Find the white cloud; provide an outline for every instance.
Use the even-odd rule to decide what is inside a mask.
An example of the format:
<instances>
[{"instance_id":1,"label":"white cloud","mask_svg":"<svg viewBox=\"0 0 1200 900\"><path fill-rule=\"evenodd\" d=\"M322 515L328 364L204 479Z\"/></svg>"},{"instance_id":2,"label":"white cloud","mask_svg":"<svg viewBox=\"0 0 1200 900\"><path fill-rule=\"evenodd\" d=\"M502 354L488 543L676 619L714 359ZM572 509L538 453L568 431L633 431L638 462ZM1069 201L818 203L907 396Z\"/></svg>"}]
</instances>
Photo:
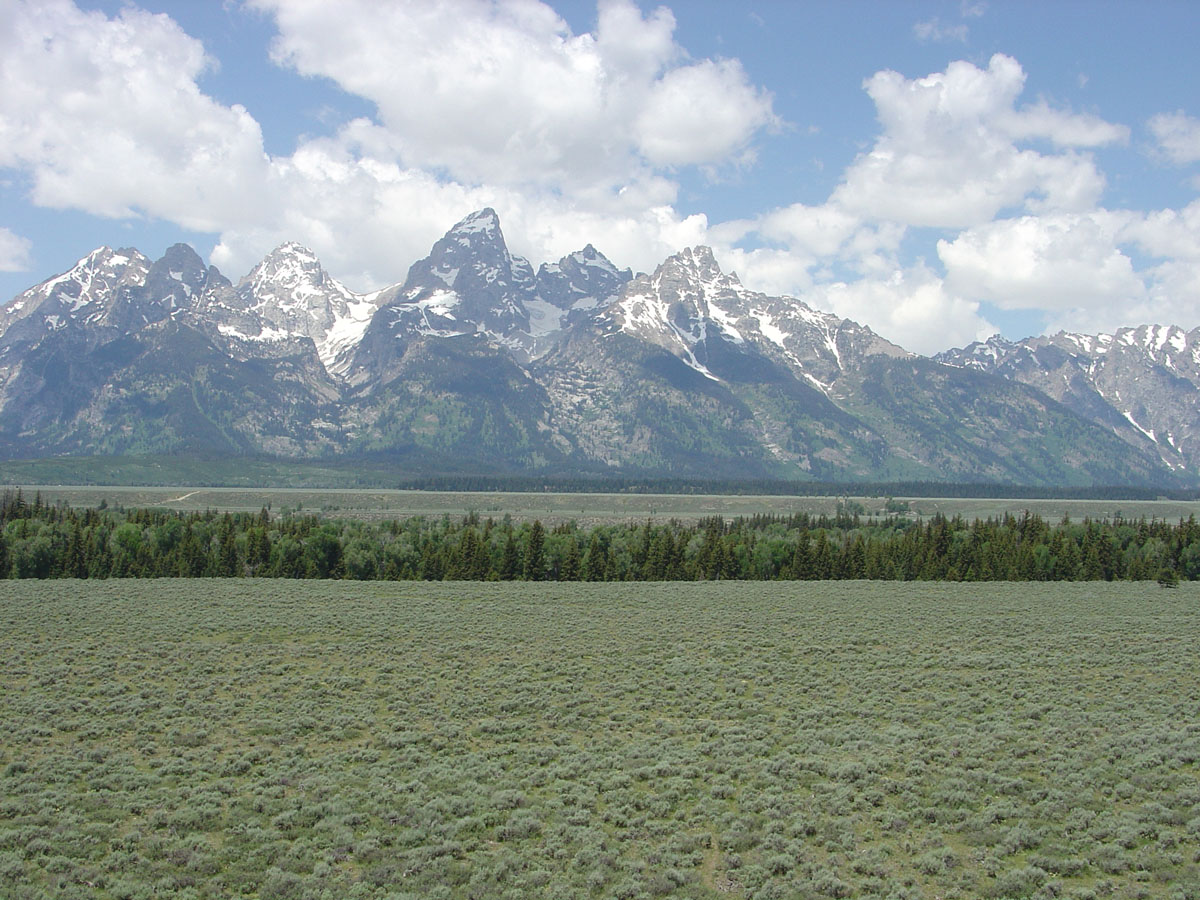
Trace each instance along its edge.
<instances>
[{"instance_id":1,"label":"white cloud","mask_svg":"<svg viewBox=\"0 0 1200 900\"><path fill-rule=\"evenodd\" d=\"M1044 100L1017 110L1007 111L997 119L1002 132L1014 140L1022 140L1044 138L1061 147L1094 147L1126 142L1129 137L1129 127L1109 123L1094 115L1074 113L1053 109Z\"/></svg>"},{"instance_id":2,"label":"white cloud","mask_svg":"<svg viewBox=\"0 0 1200 900\"><path fill-rule=\"evenodd\" d=\"M1200 200L1181 210L1162 210L1149 213L1097 209L1085 214L1034 216L1003 220L963 232L955 240L939 242L938 252L946 266L946 287L961 296L986 300L1006 309L1037 309L1045 312L1048 328L1093 332L1146 323L1192 325L1200 319ZM1142 268L1135 266L1133 248L1160 261Z\"/></svg>"},{"instance_id":3,"label":"white cloud","mask_svg":"<svg viewBox=\"0 0 1200 900\"><path fill-rule=\"evenodd\" d=\"M910 350L927 355L955 346L962 346L976 340L984 340L997 330L980 314L979 303L965 300L948 291L937 274L921 264L907 269L896 270L885 278L866 278L853 282L836 282L815 287L803 297L806 302L867 325L884 337Z\"/></svg>"},{"instance_id":4,"label":"white cloud","mask_svg":"<svg viewBox=\"0 0 1200 900\"><path fill-rule=\"evenodd\" d=\"M770 240L784 243L792 252L811 257L836 257L851 237L862 225L861 219L834 205L811 206L803 204L794 204L769 213L761 219L757 229L762 236Z\"/></svg>"},{"instance_id":5,"label":"white cloud","mask_svg":"<svg viewBox=\"0 0 1200 900\"><path fill-rule=\"evenodd\" d=\"M813 281L811 270L815 261L789 250L762 248L751 250L717 245L714 252L723 271L736 274L746 287L772 296L795 295L811 287ZM719 228L709 232L710 242L714 231L719 232Z\"/></svg>"},{"instance_id":6,"label":"white cloud","mask_svg":"<svg viewBox=\"0 0 1200 900\"><path fill-rule=\"evenodd\" d=\"M1128 219L1096 209L1105 182L1085 148L1126 141L1129 130L1093 116L1055 109L1044 101L1019 105L1026 75L1014 59L996 54L984 70L964 61L921 79L908 79L894 72L879 72L864 84L876 104L881 130L872 147L853 162L824 205L786 205L728 232L719 225L712 233L730 242L749 238L767 242L771 248L735 253L725 250L722 258L737 261L748 286L799 294L805 301L864 322L902 345L926 353L987 336L995 330L980 311L981 300L1003 308L1064 311L1077 307L1114 307L1148 297L1146 282L1120 247ZM922 263L904 264L903 243L920 226L959 231L936 246L946 277Z\"/></svg>"},{"instance_id":7,"label":"white cloud","mask_svg":"<svg viewBox=\"0 0 1200 900\"><path fill-rule=\"evenodd\" d=\"M1147 254L1162 259L1176 259L1200 264L1200 200L1196 200L1181 210L1167 209L1151 212L1141 216L1131 216L1122 233L1125 239L1135 243Z\"/></svg>"},{"instance_id":8,"label":"white cloud","mask_svg":"<svg viewBox=\"0 0 1200 900\"><path fill-rule=\"evenodd\" d=\"M1176 165L1184 165L1200 161L1200 119L1193 118L1180 111L1155 115L1149 120L1148 127L1158 143L1158 150L1163 156Z\"/></svg>"},{"instance_id":9,"label":"white cloud","mask_svg":"<svg viewBox=\"0 0 1200 900\"><path fill-rule=\"evenodd\" d=\"M199 91L195 81L209 63L199 42L186 35L170 18L127 7L112 20L97 12L82 12L66 0L8 3L0 12L0 166L25 169L31 177L33 202L53 208L74 208L111 218L143 214L165 218L197 230L218 230L227 222L245 217L259 200L267 169L259 126L241 106L223 107Z\"/></svg>"},{"instance_id":10,"label":"white cloud","mask_svg":"<svg viewBox=\"0 0 1200 900\"><path fill-rule=\"evenodd\" d=\"M1026 77L1017 61L998 53L984 70L964 61L952 62L944 72L910 80L893 71L877 72L864 86L875 103L883 130L872 149L855 160L830 200L842 208L864 218L889 220L916 226L963 227L989 222L1004 210L1022 207L1047 211L1079 211L1094 207L1106 183L1090 155L1072 150L1049 154L1020 146L1020 142L1043 138L1062 146L1095 146L1125 139L1128 130L1096 119L1052 110L1042 103L1020 109L1016 105Z\"/></svg>"},{"instance_id":11,"label":"white cloud","mask_svg":"<svg viewBox=\"0 0 1200 900\"><path fill-rule=\"evenodd\" d=\"M722 160L743 149L753 134L763 127L778 122L772 113L770 95L750 85L742 66L735 60L704 61L694 65L677 68L665 74L651 89L634 125L637 144L642 154L652 163L662 165L704 164Z\"/></svg>"},{"instance_id":12,"label":"white cloud","mask_svg":"<svg viewBox=\"0 0 1200 900\"><path fill-rule=\"evenodd\" d=\"M16 272L25 271L29 268L31 255L32 245L30 241L7 228L0 227L0 272Z\"/></svg>"},{"instance_id":13,"label":"white cloud","mask_svg":"<svg viewBox=\"0 0 1200 900\"><path fill-rule=\"evenodd\" d=\"M457 0L424 4L381 4L372 0L348 0L335 4L306 0L252 0L252 5L272 13L281 32L274 45L274 58L304 74L324 76L378 106L381 124L394 135L406 165L442 168L466 183L552 185L557 188L616 187L640 179L646 166L719 164L740 156L756 133L775 122L769 95L750 84L736 60L681 62L685 53L673 41L674 18L663 8L646 17L628 0L611 0L600 7L596 34L575 35L549 6L530 0Z\"/></svg>"},{"instance_id":14,"label":"white cloud","mask_svg":"<svg viewBox=\"0 0 1200 900\"><path fill-rule=\"evenodd\" d=\"M1146 294L1144 279L1135 271L1132 260L1118 246L1128 216L1100 211L1088 213L1022 217L999 221L965 231L952 241L938 241L938 254L947 269L946 285L958 295L986 300L1006 309L1060 310L1084 307L1099 309L1139 302Z\"/></svg>"}]
</instances>

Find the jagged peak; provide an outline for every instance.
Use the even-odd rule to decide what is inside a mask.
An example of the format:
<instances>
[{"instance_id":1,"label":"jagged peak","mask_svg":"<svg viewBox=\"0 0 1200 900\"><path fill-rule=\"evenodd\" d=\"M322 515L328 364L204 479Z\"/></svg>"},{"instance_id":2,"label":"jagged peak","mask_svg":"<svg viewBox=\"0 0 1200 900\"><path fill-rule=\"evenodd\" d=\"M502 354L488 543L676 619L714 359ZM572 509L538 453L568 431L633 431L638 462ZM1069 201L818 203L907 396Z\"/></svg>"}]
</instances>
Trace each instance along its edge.
<instances>
[{"instance_id":1,"label":"jagged peak","mask_svg":"<svg viewBox=\"0 0 1200 900\"><path fill-rule=\"evenodd\" d=\"M316 254L309 248L295 241L288 241L279 245L269 253L239 282L239 286L250 284L257 285L276 282L288 283L309 282L323 282L328 278Z\"/></svg>"},{"instance_id":2,"label":"jagged peak","mask_svg":"<svg viewBox=\"0 0 1200 900\"><path fill-rule=\"evenodd\" d=\"M313 250L299 242L289 240L280 244L267 254L264 260L286 258L298 258L305 261L319 264L318 258Z\"/></svg>"},{"instance_id":3,"label":"jagged peak","mask_svg":"<svg viewBox=\"0 0 1200 900\"><path fill-rule=\"evenodd\" d=\"M148 265L150 261L135 248L127 247L115 250L106 244L94 249L79 259L68 273L79 270L91 270L108 265L124 265L134 262L144 265Z\"/></svg>"},{"instance_id":4,"label":"jagged peak","mask_svg":"<svg viewBox=\"0 0 1200 900\"><path fill-rule=\"evenodd\" d=\"M1145 324L1117 328L1111 333L1090 334L1060 331L1047 339L1060 347L1070 347L1089 355L1107 353L1118 347L1137 348L1152 355L1165 352L1183 352L1194 340L1194 333L1176 325ZM1036 339L1031 338L1019 343L1025 344Z\"/></svg>"},{"instance_id":5,"label":"jagged peak","mask_svg":"<svg viewBox=\"0 0 1200 900\"><path fill-rule=\"evenodd\" d=\"M107 245L102 245L94 249L77 261L74 268L78 268L84 266L93 264L98 260L110 257L114 252L112 248Z\"/></svg>"},{"instance_id":6,"label":"jagged peak","mask_svg":"<svg viewBox=\"0 0 1200 900\"><path fill-rule=\"evenodd\" d=\"M151 273L173 273L178 271L180 275L185 275L190 272L198 279L208 277L209 267L194 249L186 243L176 243L167 248L159 259L154 261L151 267Z\"/></svg>"},{"instance_id":7,"label":"jagged peak","mask_svg":"<svg viewBox=\"0 0 1200 900\"><path fill-rule=\"evenodd\" d=\"M986 347L1009 350L1017 347L1019 343L1011 340L998 333L994 333L988 337L984 342L977 341L972 343L969 347Z\"/></svg>"},{"instance_id":8,"label":"jagged peak","mask_svg":"<svg viewBox=\"0 0 1200 900\"><path fill-rule=\"evenodd\" d=\"M184 242L178 242L169 246L164 252L162 259L170 259L181 258L200 260L203 265L203 260L192 246Z\"/></svg>"},{"instance_id":9,"label":"jagged peak","mask_svg":"<svg viewBox=\"0 0 1200 900\"><path fill-rule=\"evenodd\" d=\"M136 249L128 247L115 250L107 245L101 245L78 259L70 269L26 290L13 300L23 301L11 306L14 311L25 307L24 301L39 295L49 296L58 285L77 284L85 295L98 277L104 285L110 278L127 278L131 274L135 281L145 277L151 266L151 261Z\"/></svg>"},{"instance_id":10,"label":"jagged peak","mask_svg":"<svg viewBox=\"0 0 1200 900\"><path fill-rule=\"evenodd\" d=\"M452 227L447 234L452 235L474 234L480 233L489 237L500 232L500 222L497 213L490 207L485 207L466 216Z\"/></svg>"},{"instance_id":11,"label":"jagged peak","mask_svg":"<svg viewBox=\"0 0 1200 900\"><path fill-rule=\"evenodd\" d=\"M583 249L571 253L565 259L571 259L582 267L592 267L604 269L616 274L622 271L607 257L589 242Z\"/></svg>"},{"instance_id":12,"label":"jagged peak","mask_svg":"<svg viewBox=\"0 0 1200 900\"><path fill-rule=\"evenodd\" d=\"M743 287L736 273L723 273L711 247L704 245L697 245L682 250L665 260L657 269L655 275L658 276L665 272L682 270L691 274L703 283L733 288Z\"/></svg>"}]
</instances>

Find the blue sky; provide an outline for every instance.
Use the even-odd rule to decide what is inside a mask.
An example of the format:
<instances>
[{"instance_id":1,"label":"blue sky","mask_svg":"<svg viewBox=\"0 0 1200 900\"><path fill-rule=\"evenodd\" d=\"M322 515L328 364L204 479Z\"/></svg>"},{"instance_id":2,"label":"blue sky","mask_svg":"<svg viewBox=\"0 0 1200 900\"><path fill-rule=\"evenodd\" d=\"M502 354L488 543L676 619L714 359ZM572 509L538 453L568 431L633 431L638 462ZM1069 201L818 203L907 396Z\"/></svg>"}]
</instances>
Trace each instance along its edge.
<instances>
[{"instance_id":1,"label":"blue sky","mask_svg":"<svg viewBox=\"0 0 1200 900\"><path fill-rule=\"evenodd\" d=\"M1147 322L1200 326L1200 7L1191 2L714 2L699 0L666 4L460 0L413 2L278 0L139 3L0 0L0 296L7 297L68 267L96 245L135 246L151 256L184 239L234 280L285 239L312 246L333 275L357 291L394 283L458 218L486 204L498 209L510 247L538 264L592 242L618 264L644 271L682 247L706 242L751 288L790 295L866 324L907 348L929 353L999 332L1011 338L1062 328L1089 333Z\"/></svg>"}]
</instances>

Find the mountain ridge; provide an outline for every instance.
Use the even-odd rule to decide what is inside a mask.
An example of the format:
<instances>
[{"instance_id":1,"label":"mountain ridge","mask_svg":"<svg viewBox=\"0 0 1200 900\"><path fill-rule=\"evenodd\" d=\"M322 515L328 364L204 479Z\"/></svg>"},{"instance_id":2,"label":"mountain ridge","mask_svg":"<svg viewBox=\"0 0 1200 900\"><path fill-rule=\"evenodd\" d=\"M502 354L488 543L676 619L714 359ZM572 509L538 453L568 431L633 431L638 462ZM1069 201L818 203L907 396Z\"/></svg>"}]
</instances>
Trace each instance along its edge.
<instances>
[{"instance_id":1,"label":"mountain ridge","mask_svg":"<svg viewBox=\"0 0 1200 900\"><path fill-rule=\"evenodd\" d=\"M1121 328L1112 333L1091 335L1065 332L1010 341L997 336L937 355L937 361L1002 376L1037 388L1082 415L1103 424L1132 446L1151 448L1170 469L1195 471L1200 464L1200 328L1187 331L1177 326L1155 324Z\"/></svg>"},{"instance_id":2,"label":"mountain ridge","mask_svg":"<svg viewBox=\"0 0 1200 900\"><path fill-rule=\"evenodd\" d=\"M748 289L704 247L685 248L646 274L618 268L592 245L537 267L508 250L496 211L484 208L455 223L399 284L361 295L336 282L310 250L292 241L278 246L235 284L183 244L153 262L134 249L97 248L69 270L21 293L0 310L0 456L156 452L265 453L300 459L350 459L359 454L384 454L414 464L517 473L547 471L851 481L936 480L1055 484L1194 484L1200 469L1198 406L1179 401L1165 455L1156 436L1165 424L1126 434L1142 420L1113 412L1105 366L1082 335L1025 347L998 339L930 359L914 355L863 326L788 297L773 297ZM1156 371L1200 387L1200 330L1137 338L1156 345ZM1080 383L1074 391L1039 385L1027 358L1053 355Z\"/></svg>"}]
</instances>

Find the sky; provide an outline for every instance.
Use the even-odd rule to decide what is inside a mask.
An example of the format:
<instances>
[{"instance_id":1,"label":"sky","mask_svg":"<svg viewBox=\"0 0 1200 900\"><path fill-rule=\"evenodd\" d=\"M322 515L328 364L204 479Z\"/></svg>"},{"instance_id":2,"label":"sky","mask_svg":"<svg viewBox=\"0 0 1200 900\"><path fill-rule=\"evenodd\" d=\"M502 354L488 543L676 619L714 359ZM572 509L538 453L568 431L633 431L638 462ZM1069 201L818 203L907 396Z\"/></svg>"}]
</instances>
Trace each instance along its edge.
<instances>
[{"instance_id":1,"label":"sky","mask_svg":"<svg viewBox=\"0 0 1200 900\"><path fill-rule=\"evenodd\" d=\"M332 275L357 292L393 284L458 220L485 205L497 209L509 248L539 265L592 243L618 265L645 272L683 248L705 243L751 289L790 296L857 321L911 350L928 354L1000 333L1011 340L1062 329L1090 333L1145 323L1200 327L1200 8L1195 2L883 0L682 0L662 5L624 0L409 0L174 0L0 0L0 298L60 273L96 246L134 246L151 257L184 240L235 282L276 245L292 239L313 248Z\"/></svg>"}]
</instances>

